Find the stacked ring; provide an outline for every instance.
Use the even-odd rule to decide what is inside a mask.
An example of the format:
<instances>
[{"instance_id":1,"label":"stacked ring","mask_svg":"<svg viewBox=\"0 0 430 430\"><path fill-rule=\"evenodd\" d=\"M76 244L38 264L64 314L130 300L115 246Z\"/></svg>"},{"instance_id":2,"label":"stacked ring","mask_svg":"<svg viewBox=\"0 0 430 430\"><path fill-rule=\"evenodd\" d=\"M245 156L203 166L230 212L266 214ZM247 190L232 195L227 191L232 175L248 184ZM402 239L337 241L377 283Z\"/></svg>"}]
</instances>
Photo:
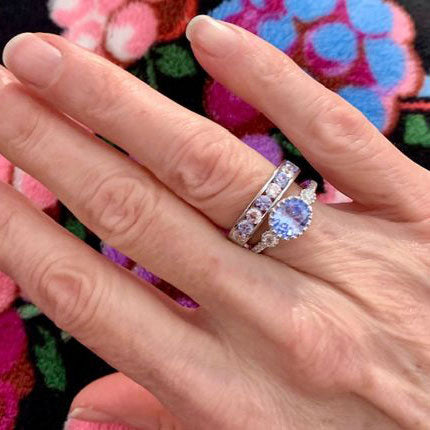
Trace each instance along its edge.
<instances>
[{"instance_id":1,"label":"stacked ring","mask_svg":"<svg viewBox=\"0 0 430 430\"><path fill-rule=\"evenodd\" d=\"M269 229L262 234L260 242L255 245L252 249L253 252L260 253L267 248L271 248L277 246L280 240L289 240L294 239L304 234L311 224L313 212L312 205L316 200L316 195L317 183L314 181L309 181L309 185L301 191L300 196L291 196L284 199L277 203L275 207L271 210L269 218Z\"/></svg>"},{"instance_id":2,"label":"stacked ring","mask_svg":"<svg viewBox=\"0 0 430 430\"><path fill-rule=\"evenodd\" d=\"M294 182L301 170L290 161L284 161L274 172L266 183L237 220L234 226L229 233L229 239L243 247L247 247L247 243L258 229L272 209L279 201L283 195Z\"/></svg>"}]
</instances>

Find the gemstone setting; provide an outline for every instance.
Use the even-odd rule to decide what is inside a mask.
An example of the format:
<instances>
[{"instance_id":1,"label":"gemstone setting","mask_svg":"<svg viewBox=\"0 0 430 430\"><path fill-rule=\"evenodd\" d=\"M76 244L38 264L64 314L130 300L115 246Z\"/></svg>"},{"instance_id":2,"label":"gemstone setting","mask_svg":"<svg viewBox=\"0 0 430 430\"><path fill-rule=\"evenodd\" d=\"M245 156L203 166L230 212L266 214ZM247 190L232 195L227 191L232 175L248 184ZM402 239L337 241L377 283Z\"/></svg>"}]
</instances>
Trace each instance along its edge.
<instances>
[{"instance_id":1,"label":"gemstone setting","mask_svg":"<svg viewBox=\"0 0 430 430\"><path fill-rule=\"evenodd\" d=\"M237 226L237 230L242 238L248 237L252 233L254 229L254 225L250 222L247 220L242 220Z\"/></svg>"},{"instance_id":2,"label":"gemstone setting","mask_svg":"<svg viewBox=\"0 0 430 430\"><path fill-rule=\"evenodd\" d=\"M271 183L267 188L266 191L266 195L267 195L272 199L276 199L282 191L282 189L279 185L275 183Z\"/></svg>"},{"instance_id":3,"label":"gemstone setting","mask_svg":"<svg viewBox=\"0 0 430 430\"><path fill-rule=\"evenodd\" d=\"M261 223L263 216L262 212L259 209L255 208L250 208L246 214L246 220L250 222L254 225L257 225Z\"/></svg>"},{"instance_id":4,"label":"gemstone setting","mask_svg":"<svg viewBox=\"0 0 430 430\"><path fill-rule=\"evenodd\" d=\"M255 206L259 209L264 212L266 212L271 208L272 204L272 200L269 196L265 195L261 195L255 202Z\"/></svg>"},{"instance_id":5,"label":"gemstone setting","mask_svg":"<svg viewBox=\"0 0 430 430\"><path fill-rule=\"evenodd\" d=\"M289 197L289 198L282 200L273 210L270 215L269 222L270 227L274 234L280 239L289 240L299 237L306 231L310 224L312 219L312 207L300 197Z\"/></svg>"},{"instance_id":6,"label":"gemstone setting","mask_svg":"<svg viewBox=\"0 0 430 430\"><path fill-rule=\"evenodd\" d=\"M285 172L286 171L282 171L278 173L274 179L274 183L278 185L282 188L285 188L292 176L292 175Z\"/></svg>"}]
</instances>

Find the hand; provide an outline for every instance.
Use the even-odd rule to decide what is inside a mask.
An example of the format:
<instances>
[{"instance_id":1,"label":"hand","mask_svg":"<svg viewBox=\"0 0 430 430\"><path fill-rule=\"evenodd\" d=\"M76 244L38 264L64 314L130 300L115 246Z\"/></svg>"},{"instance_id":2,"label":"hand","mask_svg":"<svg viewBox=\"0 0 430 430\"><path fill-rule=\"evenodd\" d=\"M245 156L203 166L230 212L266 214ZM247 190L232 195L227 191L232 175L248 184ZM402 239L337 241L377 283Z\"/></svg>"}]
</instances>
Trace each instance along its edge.
<instances>
[{"instance_id":1,"label":"hand","mask_svg":"<svg viewBox=\"0 0 430 430\"><path fill-rule=\"evenodd\" d=\"M355 109L307 75L285 55L243 29L199 17L187 30L197 59L212 76L264 114L282 129L310 162L331 183L354 200L353 204L334 206L315 204L313 225L302 238L284 243L260 256L229 242L216 226L228 229L274 170L271 164L218 125L179 106L116 66L57 37L47 34L18 36L6 49L3 57L10 72L2 69L2 114L0 118L0 153L48 186L91 230L134 260L190 295L202 306L196 310L184 309L153 287L106 260L34 208L10 187L1 184L0 219L0 269L12 276L47 315L128 377L119 376L118 392L104 392L90 403L84 394L73 406L86 409L73 414L81 418L102 417L141 428L222 429L430 429L430 346L430 173L406 158ZM133 156L133 160L97 138L80 124L108 138ZM107 388L110 381L98 383Z\"/></svg>"}]
</instances>

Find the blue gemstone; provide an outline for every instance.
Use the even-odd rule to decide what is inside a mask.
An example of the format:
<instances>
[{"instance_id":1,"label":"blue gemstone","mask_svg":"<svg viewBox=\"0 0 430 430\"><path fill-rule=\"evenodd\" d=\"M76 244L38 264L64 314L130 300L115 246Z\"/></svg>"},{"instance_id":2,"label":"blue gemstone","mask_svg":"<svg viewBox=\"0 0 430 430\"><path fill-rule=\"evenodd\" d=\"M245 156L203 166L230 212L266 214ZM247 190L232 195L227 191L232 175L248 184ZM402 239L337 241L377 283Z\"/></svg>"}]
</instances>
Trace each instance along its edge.
<instances>
[{"instance_id":1,"label":"blue gemstone","mask_svg":"<svg viewBox=\"0 0 430 430\"><path fill-rule=\"evenodd\" d=\"M271 213L269 223L274 233L279 237L286 240L296 237L302 234L310 222L312 210L308 204L299 198L294 197L283 200Z\"/></svg>"}]
</instances>

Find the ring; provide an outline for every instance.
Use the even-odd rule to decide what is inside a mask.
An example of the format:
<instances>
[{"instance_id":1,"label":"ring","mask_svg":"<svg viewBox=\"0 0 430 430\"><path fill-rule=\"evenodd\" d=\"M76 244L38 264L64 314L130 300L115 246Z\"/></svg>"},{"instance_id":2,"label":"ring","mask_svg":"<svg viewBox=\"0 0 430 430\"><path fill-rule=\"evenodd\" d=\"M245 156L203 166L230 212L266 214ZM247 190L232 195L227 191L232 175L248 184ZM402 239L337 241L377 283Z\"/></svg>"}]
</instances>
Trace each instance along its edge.
<instances>
[{"instance_id":1,"label":"ring","mask_svg":"<svg viewBox=\"0 0 430 430\"><path fill-rule=\"evenodd\" d=\"M289 161L284 161L274 172L270 178L255 197L237 220L235 224L229 233L229 239L242 247L246 247L247 243L265 219L270 211L279 201L285 192L295 180L300 173L300 169L296 165Z\"/></svg>"},{"instance_id":2,"label":"ring","mask_svg":"<svg viewBox=\"0 0 430 430\"><path fill-rule=\"evenodd\" d=\"M260 242L250 249L255 253L260 253L267 248L272 248L278 245L281 240L292 240L304 234L311 224L313 213L312 205L316 200L316 195L317 183L314 181L309 181L309 184L301 191L300 196L291 196L282 200L271 210L269 218L269 229L262 234Z\"/></svg>"}]
</instances>

